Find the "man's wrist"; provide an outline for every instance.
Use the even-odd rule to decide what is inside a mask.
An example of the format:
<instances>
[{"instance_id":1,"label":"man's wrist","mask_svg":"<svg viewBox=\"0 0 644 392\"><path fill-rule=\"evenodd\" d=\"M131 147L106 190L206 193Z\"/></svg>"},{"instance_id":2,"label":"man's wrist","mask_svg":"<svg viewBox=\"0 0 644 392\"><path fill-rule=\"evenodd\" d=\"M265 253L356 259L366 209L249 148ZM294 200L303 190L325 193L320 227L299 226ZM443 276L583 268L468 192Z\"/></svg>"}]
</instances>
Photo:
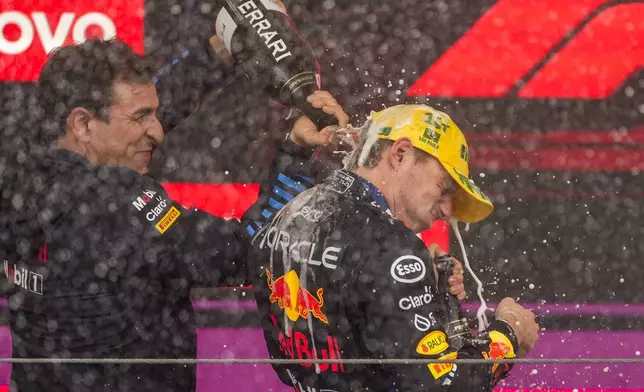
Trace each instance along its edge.
<instances>
[{"instance_id":1,"label":"man's wrist","mask_svg":"<svg viewBox=\"0 0 644 392\"><path fill-rule=\"evenodd\" d=\"M503 323L514 333L514 331L513 322L511 320L503 319L495 319Z\"/></svg>"},{"instance_id":2,"label":"man's wrist","mask_svg":"<svg viewBox=\"0 0 644 392\"><path fill-rule=\"evenodd\" d=\"M302 142L297 140L297 137L295 137L293 132L289 132L287 136L286 141L289 141L299 147L304 148L309 148L306 144Z\"/></svg>"},{"instance_id":3,"label":"man's wrist","mask_svg":"<svg viewBox=\"0 0 644 392\"><path fill-rule=\"evenodd\" d=\"M293 140L290 132L284 142L280 148L281 150L289 155L294 156L300 157L305 159L309 159L314 155L315 149L307 146L303 146Z\"/></svg>"}]
</instances>

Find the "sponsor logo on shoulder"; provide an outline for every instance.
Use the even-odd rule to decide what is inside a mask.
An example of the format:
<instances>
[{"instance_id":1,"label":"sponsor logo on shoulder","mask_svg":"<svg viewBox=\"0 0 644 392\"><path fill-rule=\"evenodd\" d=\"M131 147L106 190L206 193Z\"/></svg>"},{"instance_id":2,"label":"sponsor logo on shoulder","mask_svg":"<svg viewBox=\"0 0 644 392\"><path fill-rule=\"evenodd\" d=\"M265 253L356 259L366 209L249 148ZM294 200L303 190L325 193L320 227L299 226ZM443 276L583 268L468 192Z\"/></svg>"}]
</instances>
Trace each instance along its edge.
<instances>
[{"instance_id":1,"label":"sponsor logo on shoulder","mask_svg":"<svg viewBox=\"0 0 644 392\"><path fill-rule=\"evenodd\" d=\"M163 234L175 220L181 214L179 210L173 206L171 201L158 194L158 192L151 190L144 190L141 195L134 200L131 204L139 211L145 211L145 218L150 222L156 222L155 227Z\"/></svg>"},{"instance_id":2,"label":"sponsor logo on shoulder","mask_svg":"<svg viewBox=\"0 0 644 392\"><path fill-rule=\"evenodd\" d=\"M310 222L315 223L319 221L323 215L323 211L317 210L309 206L305 206L301 208L301 210L295 213L294 217L298 216L302 216L305 219Z\"/></svg>"},{"instance_id":3,"label":"sponsor logo on shoulder","mask_svg":"<svg viewBox=\"0 0 644 392\"><path fill-rule=\"evenodd\" d=\"M414 283L418 282L424 278L426 273L426 268L424 262L419 257L412 255L404 255L395 260L391 266L391 276L397 281L403 283Z\"/></svg>"},{"instance_id":4,"label":"sponsor logo on shoulder","mask_svg":"<svg viewBox=\"0 0 644 392\"><path fill-rule=\"evenodd\" d=\"M182 214L176 207L172 206L168 212L163 216L155 226L156 229L162 234L166 232L178 218Z\"/></svg>"},{"instance_id":5,"label":"sponsor logo on shoulder","mask_svg":"<svg viewBox=\"0 0 644 392\"><path fill-rule=\"evenodd\" d=\"M151 222L152 222L160 216L165 210L168 205L170 205L167 200L162 198L163 197L158 196L155 200L157 201L157 205L150 210L150 211L146 213L146 219ZM167 214L163 216L165 217L168 214L166 213Z\"/></svg>"},{"instance_id":6,"label":"sponsor logo on shoulder","mask_svg":"<svg viewBox=\"0 0 644 392\"><path fill-rule=\"evenodd\" d=\"M333 176L333 178L330 184L330 189L341 194L346 193L353 184L355 180L352 176L348 174L341 171L336 171Z\"/></svg>"},{"instance_id":7,"label":"sponsor logo on shoulder","mask_svg":"<svg viewBox=\"0 0 644 392\"><path fill-rule=\"evenodd\" d=\"M137 197L137 199L132 202L133 206L139 211L143 210L147 205L147 204L151 202L156 194L156 192L151 190L144 190L141 196Z\"/></svg>"}]
</instances>

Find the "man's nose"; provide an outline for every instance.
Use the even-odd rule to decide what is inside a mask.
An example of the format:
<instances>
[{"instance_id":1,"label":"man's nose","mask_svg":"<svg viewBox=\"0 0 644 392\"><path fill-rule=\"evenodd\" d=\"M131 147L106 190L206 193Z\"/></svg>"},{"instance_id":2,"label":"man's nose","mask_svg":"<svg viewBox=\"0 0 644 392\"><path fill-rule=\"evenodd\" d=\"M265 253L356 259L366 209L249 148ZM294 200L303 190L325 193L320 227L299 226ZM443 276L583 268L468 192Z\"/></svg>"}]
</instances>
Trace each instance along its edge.
<instances>
[{"instance_id":1,"label":"man's nose","mask_svg":"<svg viewBox=\"0 0 644 392\"><path fill-rule=\"evenodd\" d=\"M440 202L440 209L444 219L450 218L452 215L453 210L452 205L452 197L445 199Z\"/></svg>"},{"instance_id":2,"label":"man's nose","mask_svg":"<svg viewBox=\"0 0 644 392\"><path fill-rule=\"evenodd\" d=\"M154 123L149 126L146 130L146 135L153 140L154 140L157 145L162 143L164 139L164 131L162 127L160 122L155 117L154 122Z\"/></svg>"}]
</instances>

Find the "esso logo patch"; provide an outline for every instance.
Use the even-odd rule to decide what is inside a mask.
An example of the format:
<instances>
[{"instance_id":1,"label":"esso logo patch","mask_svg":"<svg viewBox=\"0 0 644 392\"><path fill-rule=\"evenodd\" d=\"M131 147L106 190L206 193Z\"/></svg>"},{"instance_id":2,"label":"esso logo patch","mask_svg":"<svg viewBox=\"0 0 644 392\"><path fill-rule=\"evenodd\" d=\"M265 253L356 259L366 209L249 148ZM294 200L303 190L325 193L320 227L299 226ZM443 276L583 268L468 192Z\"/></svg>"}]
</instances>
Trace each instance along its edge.
<instances>
[{"instance_id":1,"label":"esso logo patch","mask_svg":"<svg viewBox=\"0 0 644 392\"><path fill-rule=\"evenodd\" d=\"M0 80L28 82L37 80L40 71L48 57L48 53L55 48L83 41L90 37L111 38L116 36L128 44L138 53L143 53L143 0L117 0L99 3L87 0L81 0L59 3L48 0L22 1L0 0Z\"/></svg>"},{"instance_id":2,"label":"esso logo patch","mask_svg":"<svg viewBox=\"0 0 644 392\"><path fill-rule=\"evenodd\" d=\"M424 262L418 257L411 255L406 255L400 257L394 261L391 267L391 276L397 281L403 283L414 283L424 279L426 272L426 268Z\"/></svg>"}]
</instances>

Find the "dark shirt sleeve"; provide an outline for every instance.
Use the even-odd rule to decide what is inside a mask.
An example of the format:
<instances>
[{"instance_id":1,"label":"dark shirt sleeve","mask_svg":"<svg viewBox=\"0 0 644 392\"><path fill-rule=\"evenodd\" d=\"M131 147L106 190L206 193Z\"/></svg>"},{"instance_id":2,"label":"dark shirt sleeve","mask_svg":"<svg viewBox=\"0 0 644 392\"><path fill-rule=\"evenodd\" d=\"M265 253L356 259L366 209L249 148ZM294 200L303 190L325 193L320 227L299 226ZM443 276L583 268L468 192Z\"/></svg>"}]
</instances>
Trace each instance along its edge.
<instances>
[{"instance_id":1,"label":"dark shirt sleeve","mask_svg":"<svg viewBox=\"0 0 644 392\"><path fill-rule=\"evenodd\" d=\"M193 208L186 209L171 199L160 184L144 176L137 184L127 207L133 217L132 222L137 222L142 226L143 238L140 246L148 248L158 273L168 277L176 277L178 286L231 286L247 284L246 257L247 239L241 231L239 221L223 219Z\"/></svg>"},{"instance_id":2,"label":"dark shirt sleeve","mask_svg":"<svg viewBox=\"0 0 644 392\"><path fill-rule=\"evenodd\" d=\"M312 187L323 179L328 172L328 167L321 162L311 160L315 150L298 146L287 138L279 148L276 156L271 164L268 176L260 185L260 192L257 202L243 215L242 224L249 235L253 237L261 227L265 226L286 204L300 193Z\"/></svg>"},{"instance_id":3,"label":"dark shirt sleeve","mask_svg":"<svg viewBox=\"0 0 644 392\"><path fill-rule=\"evenodd\" d=\"M276 213L291 199L300 192L312 186L315 181L313 176L318 175L318 164L310 161L313 150L300 147L287 140L279 149L278 153L272 163L269 175L260 186L260 193L257 201L245 215L241 223L235 219L227 220L193 208L185 209L175 201L171 200L161 185L150 178L145 177L138 183L127 208L146 226L147 238L153 243L162 244L167 251L164 257L175 260L175 262L168 260L167 272L181 277L181 285L200 286L222 286L229 287L249 284L248 267L248 253L250 249L250 238L260 227L269 222Z\"/></svg>"},{"instance_id":4,"label":"dark shirt sleeve","mask_svg":"<svg viewBox=\"0 0 644 392\"><path fill-rule=\"evenodd\" d=\"M215 53L207 40L203 40L199 45L183 52L163 66L154 79L155 85L159 99L158 117L162 124L164 130L168 132L172 130L194 111L209 93L222 88L238 77L242 77L240 69L226 63L219 57Z\"/></svg>"},{"instance_id":5,"label":"dark shirt sleeve","mask_svg":"<svg viewBox=\"0 0 644 392\"><path fill-rule=\"evenodd\" d=\"M512 329L502 321L494 321L486 331L479 334L466 345L458 351L449 346L443 323L444 307L436 289L436 282L429 254L421 240L414 238L384 238L371 252L360 274L358 288L361 308L365 310L365 326L361 330L363 343L372 358L411 358L428 359L487 358L501 359L514 357L518 346ZM462 365L430 363L426 365L398 365L386 367L390 384L382 387L392 391L426 391L441 390L464 391L488 391L510 370L507 364Z\"/></svg>"}]
</instances>

